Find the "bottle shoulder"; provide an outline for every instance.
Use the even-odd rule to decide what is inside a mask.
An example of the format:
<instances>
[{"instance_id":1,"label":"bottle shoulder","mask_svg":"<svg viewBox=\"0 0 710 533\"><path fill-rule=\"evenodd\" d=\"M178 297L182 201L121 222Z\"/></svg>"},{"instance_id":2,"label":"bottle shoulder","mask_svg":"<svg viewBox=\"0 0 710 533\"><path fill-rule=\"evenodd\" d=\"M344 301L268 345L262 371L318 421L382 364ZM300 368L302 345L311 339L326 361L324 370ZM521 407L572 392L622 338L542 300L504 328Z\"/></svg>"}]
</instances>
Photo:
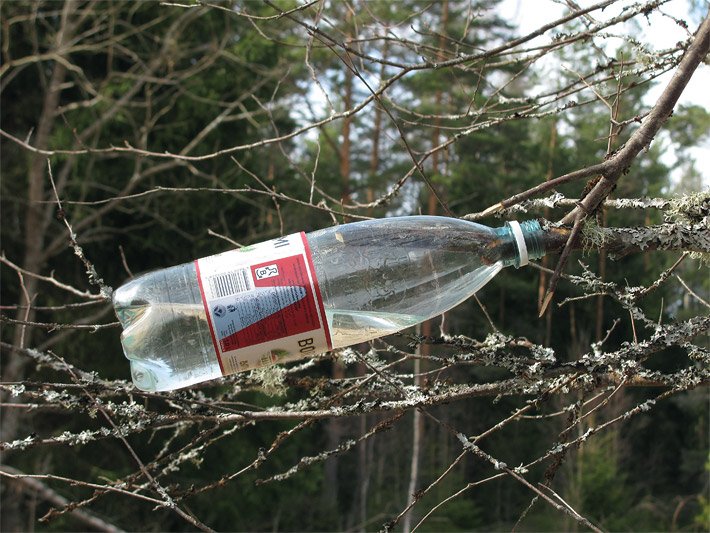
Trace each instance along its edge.
<instances>
[{"instance_id":1,"label":"bottle shoulder","mask_svg":"<svg viewBox=\"0 0 710 533\"><path fill-rule=\"evenodd\" d=\"M445 230L464 231L493 232L493 229L481 224L457 218L431 215L413 215L409 216L397 216L365 220L334 226L315 231L308 235L338 230L350 233L356 231L376 229L384 230L395 229L401 229L439 231Z\"/></svg>"},{"instance_id":2,"label":"bottle shoulder","mask_svg":"<svg viewBox=\"0 0 710 533\"><path fill-rule=\"evenodd\" d=\"M456 218L436 216L404 216L370 220L325 228L308 234L307 238L314 252L344 247L373 250L394 247L414 249L427 249L451 252L478 252L494 249L500 240L495 230L486 226Z\"/></svg>"}]
</instances>

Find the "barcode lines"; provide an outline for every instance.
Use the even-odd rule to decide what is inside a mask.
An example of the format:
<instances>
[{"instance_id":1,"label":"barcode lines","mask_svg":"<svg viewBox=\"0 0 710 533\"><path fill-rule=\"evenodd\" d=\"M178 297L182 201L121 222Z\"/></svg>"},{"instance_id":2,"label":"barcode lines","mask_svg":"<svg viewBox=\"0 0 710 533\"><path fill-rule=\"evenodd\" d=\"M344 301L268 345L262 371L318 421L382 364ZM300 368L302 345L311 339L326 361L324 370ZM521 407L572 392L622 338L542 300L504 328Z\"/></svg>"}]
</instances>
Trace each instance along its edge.
<instances>
[{"instance_id":1,"label":"barcode lines","mask_svg":"<svg viewBox=\"0 0 710 533\"><path fill-rule=\"evenodd\" d=\"M240 292L244 292L251 289L251 283L247 269L242 269L233 271L210 277L208 281L213 295L218 298L235 294Z\"/></svg>"}]
</instances>

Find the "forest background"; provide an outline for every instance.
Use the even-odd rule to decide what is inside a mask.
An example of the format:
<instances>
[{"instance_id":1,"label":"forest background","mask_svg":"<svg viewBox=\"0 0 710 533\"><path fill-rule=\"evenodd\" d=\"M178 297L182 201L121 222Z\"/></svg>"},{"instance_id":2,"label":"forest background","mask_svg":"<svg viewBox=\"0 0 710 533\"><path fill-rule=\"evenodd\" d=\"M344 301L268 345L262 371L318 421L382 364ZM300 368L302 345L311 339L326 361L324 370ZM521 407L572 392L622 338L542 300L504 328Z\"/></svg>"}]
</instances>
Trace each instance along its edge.
<instances>
[{"instance_id":1,"label":"forest background","mask_svg":"<svg viewBox=\"0 0 710 533\"><path fill-rule=\"evenodd\" d=\"M707 101L676 104L616 175L613 192L601 207L581 216L576 201L596 195L598 165L625 156L642 124L653 124L672 72L707 76L708 3L678 0L552 3L545 25L523 33L506 19L497 0L289 2L3 2L0 6L2 44L0 73L2 308L1 454L2 531L329 530L709 530L708 467L708 226L710 201L707 153L710 125ZM173 393L143 393L132 386L110 302L110 290L137 274L282 235L367 218L421 213L466 217L495 227L510 219L563 220L581 232L566 260L553 255L526 269L503 271L472 300L415 330L292 365L240 374ZM678 33L669 47L657 47L659 26ZM563 271L548 307L543 302L557 265ZM630 254L610 246L620 238L632 243Z\"/></svg>"}]
</instances>

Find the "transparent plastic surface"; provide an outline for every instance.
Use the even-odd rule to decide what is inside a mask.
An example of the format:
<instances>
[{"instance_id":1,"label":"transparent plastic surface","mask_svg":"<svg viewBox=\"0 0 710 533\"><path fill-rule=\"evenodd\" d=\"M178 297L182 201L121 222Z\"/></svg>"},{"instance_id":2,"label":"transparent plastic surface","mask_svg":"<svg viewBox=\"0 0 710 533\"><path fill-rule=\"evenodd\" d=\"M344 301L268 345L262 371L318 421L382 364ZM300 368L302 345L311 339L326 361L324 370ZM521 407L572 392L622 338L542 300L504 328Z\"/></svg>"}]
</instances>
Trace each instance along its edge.
<instances>
[{"instance_id":1,"label":"transparent plastic surface","mask_svg":"<svg viewBox=\"0 0 710 533\"><path fill-rule=\"evenodd\" d=\"M117 315L124 328L121 339L125 355L130 360L132 381L140 389L150 391L176 389L222 376L215 353L201 298L194 262L169 268L145 274L130 281L115 291L113 301Z\"/></svg>"},{"instance_id":2,"label":"transparent plastic surface","mask_svg":"<svg viewBox=\"0 0 710 533\"><path fill-rule=\"evenodd\" d=\"M468 298L506 266L516 262L517 252L508 228L493 229L458 219L439 217L398 217L342 225L307 234L334 349L349 346L402 330L449 310ZM116 313L124 328L121 338L126 357L131 361L132 379L138 388L150 391L172 390L222 376L201 298L194 262L142 275L121 286L114 294ZM530 229L523 227L527 241ZM532 257L542 256L538 249Z\"/></svg>"},{"instance_id":3,"label":"transparent plastic surface","mask_svg":"<svg viewBox=\"0 0 710 533\"><path fill-rule=\"evenodd\" d=\"M368 341L409 327L440 314L464 301L497 274L505 264L495 252L495 243L502 242L495 230L476 224L456 219L440 217L403 217L348 224L318 231L307 235L330 329L334 349ZM487 258L482 255L491 252Z\"/></svg>"}]
</instances>

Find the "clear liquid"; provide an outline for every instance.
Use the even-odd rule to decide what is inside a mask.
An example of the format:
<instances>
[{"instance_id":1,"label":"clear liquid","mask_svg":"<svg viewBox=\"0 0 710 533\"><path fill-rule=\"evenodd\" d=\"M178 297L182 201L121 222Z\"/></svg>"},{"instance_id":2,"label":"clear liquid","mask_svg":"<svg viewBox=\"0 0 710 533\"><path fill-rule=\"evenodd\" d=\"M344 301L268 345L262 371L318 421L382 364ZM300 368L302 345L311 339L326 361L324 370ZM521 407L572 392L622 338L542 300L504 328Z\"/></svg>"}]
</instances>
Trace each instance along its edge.
<instances>
[{"instance_id":1,"label":"clear liquid","mask_svg":"<svg viewBox=\"0 0 710 533\"><path fill-rule=\"evenodd\" d=\"M333 348L340 348L357 344L398 332L422 322L426 317L389 313L383 313L359 311L326 310L326 315L329 327Z\"/></svg>"},{"instance_id":2,"label":"clear liquid","mask_svg":"<svg viewBox=\"0 0 710 533\"><path fill-rule=\"evenodd\" d=\"M121 339L125 354L131 362L131 373L134 383L138 388L149 391L168 390L187 386L221 376L204 311L203 304L188 304L159 302L154 304L124 308L117 313L124 327Z\"/></svg>"},{"instance_id":3,"label":"clear liquid","mask_svg":"<svg viewBox=\"0 0 710 533\"><path fill-rule=\"evenodd\" d=\"M515 259L514 243L498 230L455 219L436 217L403 217L333 227L307 235L334 349L357 344L400 331L449 310L469 297ZM138 388L150 391L172 390L220 377L221 373L203 306L194 263L188 263L141 276L132 280L117 290L114 296L114 307L125 329L121 337L126 356L131 362L132 378ZM301 354L292 354L283 360L299 359Z\"/></svg>"},{"instance_id":4,"label":"clear liquid","mask_svg":"<svg viewBox=\"0 0 710 533\"><path fill-rule=\"evenodd\" d=\"M120 318L125 327L121 337L124 350L131 362L132 380L142 390L170 390L221 376L213 345L204 342L209 335L209 328L203 306L194 304L174 304L161 303L148 306L136 306L122 310ZM385 313L327 310L326 318L334 349L365 342L394 333L415 325L425 319L419 316ZM162 354L167 357L158 358L153 354Z\"/></svg>"}]
</instances>

